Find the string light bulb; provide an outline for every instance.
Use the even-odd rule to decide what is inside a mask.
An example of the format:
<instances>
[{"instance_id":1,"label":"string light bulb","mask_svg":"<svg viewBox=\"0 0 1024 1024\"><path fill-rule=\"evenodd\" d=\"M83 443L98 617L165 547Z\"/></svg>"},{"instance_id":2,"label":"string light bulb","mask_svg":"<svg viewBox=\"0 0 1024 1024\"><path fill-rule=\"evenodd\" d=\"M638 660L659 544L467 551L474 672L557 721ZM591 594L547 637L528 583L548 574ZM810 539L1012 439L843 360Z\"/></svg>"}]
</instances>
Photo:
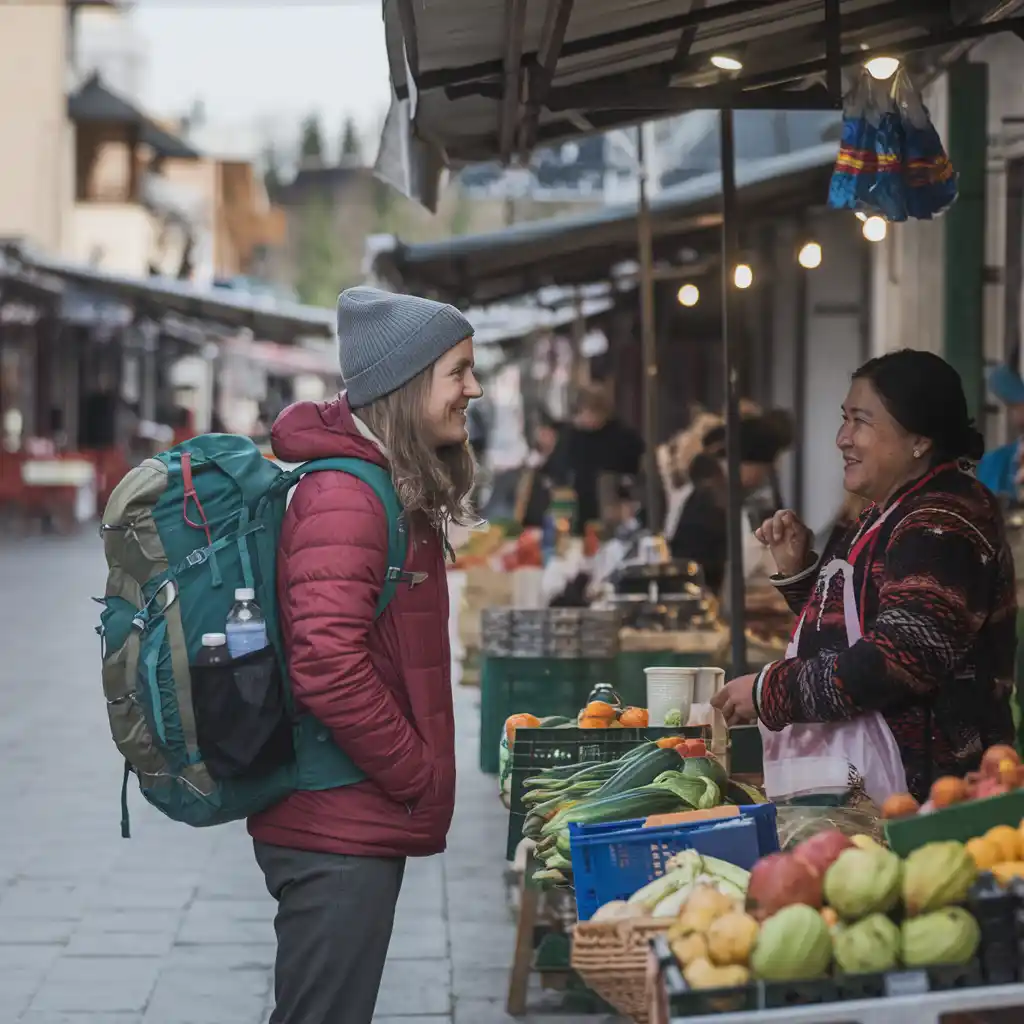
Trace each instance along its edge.
<instances>
[{"instance_id":1,"label":"string light bulb","mask_svg":"<svg viewBox=\"0 0 1024 1024\"><path fill-rule=\"evenodd\" d=\"M747 264L740 263L736 267L734 273L734 282L736 287L742 290L749 288L753 282L753 269Z\"/></svg>"},{"instance_id":2,"label":"string light bulb","mask_svg":"<svg viewBox=\"0 0 1024 1024\"><path fill-rule=\"evenodd\" d=\"M695 285L691 283L685 283L679 289L677 295L677 301L682 306L690 308L696 306L699 301L700 295L699 288Z\"/></svg>"}]
</instances>

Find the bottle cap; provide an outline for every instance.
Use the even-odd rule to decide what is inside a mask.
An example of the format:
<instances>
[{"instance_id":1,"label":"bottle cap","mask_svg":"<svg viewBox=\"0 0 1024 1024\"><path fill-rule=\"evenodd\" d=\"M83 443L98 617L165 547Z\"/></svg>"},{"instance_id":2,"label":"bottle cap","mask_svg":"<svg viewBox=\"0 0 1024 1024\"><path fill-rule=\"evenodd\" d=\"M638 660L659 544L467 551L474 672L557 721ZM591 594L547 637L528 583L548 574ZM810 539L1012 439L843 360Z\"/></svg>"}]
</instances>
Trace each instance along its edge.
<instances>
[{"instance_id":1,"label":"bottle cap","mask_svg":"<svg viewBox=\"0 0 1024 1024\"><path fill-rule=\"evenodd\" d=\"M202 635L202 646L207 647L217 647L226 645L227 639L225 633L206 633Z\"/></svg>"},{"instance_id":2,"label":"bottle cap","mask_svg":"<svg viewBox=\"0 0 1024 1024\"><path fill-rule=\"evenodd\" d=\"M235 590L234 597L236 601L251 601L255 599L255 591L251 588L240 588Z\"/></svg>"}]
</instances>

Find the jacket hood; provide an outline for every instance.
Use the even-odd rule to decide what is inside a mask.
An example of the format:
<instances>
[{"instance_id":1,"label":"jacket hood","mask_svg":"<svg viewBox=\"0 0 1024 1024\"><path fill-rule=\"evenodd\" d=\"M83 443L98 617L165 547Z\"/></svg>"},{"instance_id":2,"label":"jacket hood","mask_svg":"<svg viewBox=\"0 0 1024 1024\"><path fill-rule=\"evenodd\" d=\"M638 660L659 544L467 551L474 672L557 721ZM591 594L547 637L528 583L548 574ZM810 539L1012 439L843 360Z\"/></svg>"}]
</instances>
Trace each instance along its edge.
<instances>
[{"instance_id":1,"label":"jacket hood","mask_svg":"<svg viewBox=\"0 0 1024 1024\"><path fill-rule=\"evenodd\" d=\"M321 458L338 457L359 458L386 468L388 463L380 448L360 432L355 422L346 396L342 394L331 400L323 402L299 402L285 409L277 418L272 428L271 441L275 457L285 463L299 463Z\"/></svg>"}]
</instances>

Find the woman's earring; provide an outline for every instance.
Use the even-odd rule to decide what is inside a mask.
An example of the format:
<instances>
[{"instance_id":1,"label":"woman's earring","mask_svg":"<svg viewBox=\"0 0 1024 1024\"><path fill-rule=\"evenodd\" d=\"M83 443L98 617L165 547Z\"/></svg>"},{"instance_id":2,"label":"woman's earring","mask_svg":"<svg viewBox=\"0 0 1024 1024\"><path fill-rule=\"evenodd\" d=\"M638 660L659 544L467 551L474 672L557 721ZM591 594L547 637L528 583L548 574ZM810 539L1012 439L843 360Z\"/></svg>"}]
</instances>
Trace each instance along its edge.
<instances>
[{"instance_id":1,"label":"woman's earring","mask_svg":"<svg viewBox=\"0 0 1024 1024\"><path fill-rule=\"evenodd\" d=\"M914 449L913 452L913 456L915 459L919 459L921 457L921 453L919 449Z\"/></svg>"}]
</instances>

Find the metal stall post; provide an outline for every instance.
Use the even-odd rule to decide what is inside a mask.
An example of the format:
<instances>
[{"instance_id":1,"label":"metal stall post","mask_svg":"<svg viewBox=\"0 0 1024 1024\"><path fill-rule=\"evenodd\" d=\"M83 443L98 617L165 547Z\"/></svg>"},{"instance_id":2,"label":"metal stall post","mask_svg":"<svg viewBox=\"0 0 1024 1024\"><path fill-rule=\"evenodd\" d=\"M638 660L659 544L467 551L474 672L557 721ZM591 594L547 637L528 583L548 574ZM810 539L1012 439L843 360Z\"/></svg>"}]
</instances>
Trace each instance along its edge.
<instances>
[{"instance_id":1,"label":"metal stall post","mask_svg":"<svg viewBox=\"0 0 1024 1024\"><path fill-rule=\"evenodd\" d=\"M723 108L720 112L720 137L722 188L722 327L723 373L725 392L727 482L727 531L729 614L731 637L731 671L733 676L745 674L747 664L745 626L745 584L743 564L743 498L741 486L739 436L739 386L737 332L732 329L740 320L736 308L738 296L732 280L739 252L735 171L735 147L733 111Z\"/></svg>"},{"instance_id":2,"label":"metal stall post","mask_svg":"<svg viewBox=\"0 0 1024 1024\"><path fill-rule=\"evenodd\" d=\"M642 393L645 452L644 456L645 500L648 529L657 533L660 520L660 480L657 465L658 423L658 376L654 297L652 228L647 189L648 168L643 126L637 129L637 155L639 188L638 211L638 242L640 273L640 302L643 375L642 382Z\"/></svg>"}]
</instances>

